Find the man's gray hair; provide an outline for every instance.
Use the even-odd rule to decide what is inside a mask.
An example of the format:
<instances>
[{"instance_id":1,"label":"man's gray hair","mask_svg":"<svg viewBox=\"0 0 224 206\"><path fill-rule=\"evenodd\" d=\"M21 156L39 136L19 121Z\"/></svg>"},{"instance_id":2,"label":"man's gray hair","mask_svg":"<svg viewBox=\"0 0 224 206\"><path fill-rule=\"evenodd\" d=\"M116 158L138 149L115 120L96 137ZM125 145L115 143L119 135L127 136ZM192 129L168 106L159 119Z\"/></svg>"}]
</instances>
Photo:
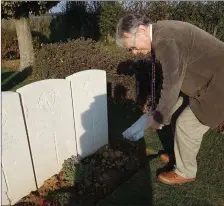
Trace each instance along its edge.
<instances>
[{"instance_id":1,"label":"man's gray hair","mask_svg":"<svg viewBox=\"0 0 224 206\"><path fill-rule=\"evenodd\" d=\"M119 21L116 28L116 44L120 47L124 47L123 42L124 37L124 33L129 33L134 34L137 30L137 28L141 25L147 26L151 23L149 19L147 17L138 15L136 14L128 14L130 15L126 15L122 18Z\"/></svg>"}]
</instances>

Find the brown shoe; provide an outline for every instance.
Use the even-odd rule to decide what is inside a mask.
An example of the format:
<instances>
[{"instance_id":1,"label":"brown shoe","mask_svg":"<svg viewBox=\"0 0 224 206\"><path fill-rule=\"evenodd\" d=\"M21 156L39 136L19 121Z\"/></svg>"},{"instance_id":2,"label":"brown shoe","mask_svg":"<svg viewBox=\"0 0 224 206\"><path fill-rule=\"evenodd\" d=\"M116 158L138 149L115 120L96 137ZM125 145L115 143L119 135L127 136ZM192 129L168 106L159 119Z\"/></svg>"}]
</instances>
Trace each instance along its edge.
<instances>
[{"instance_id":1,"label":"brown shoe","mask_svg":"<svg viewBox=\"0 0 224 206\"><path fill-rule=\"evenodd\" d=\"M188 182L192 182L195 181L195 178L185 178L177 174L173 171L171 171L162 173L158 176L158 180L163 183L171 185L178 184L183 184Z\"/></svg>"}]
</instances>

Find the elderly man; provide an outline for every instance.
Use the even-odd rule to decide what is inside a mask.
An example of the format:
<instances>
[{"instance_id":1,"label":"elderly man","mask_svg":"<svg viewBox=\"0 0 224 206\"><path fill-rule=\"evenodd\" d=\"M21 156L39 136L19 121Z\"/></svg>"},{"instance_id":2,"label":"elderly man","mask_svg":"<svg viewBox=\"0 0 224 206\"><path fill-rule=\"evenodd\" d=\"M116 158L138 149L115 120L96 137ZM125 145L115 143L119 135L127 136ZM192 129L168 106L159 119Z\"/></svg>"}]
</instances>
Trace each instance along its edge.
<instances>
[{"instance_id":1,"label":"elderly man","mask_svg":"<svg viewBox=\"0 0 224 206\"><path fill-rule=\"evenodd\" d=\"M154 121L151 127L156 129L160 129L165 125L170 125L172 114L182 102L182 98L178 95L182 92L189 97L189 103L179 116L176 122L174 145L174 149L176 162L174 170L162 173L158 176L158 180L166 184L181 184L195 181L197 169L197 164L196 157L199 150L203 136L209 129L218 126L224 119L224 43L208 33L193 25L185 22L170 20L159 21L156 23L150 23L145 17L137 15L127 15L118 22L116 33L116 41L119 46L126 48L134 54L142 53L146 54L153 51L156 58L161 64L163 73L163 82L160 99L151 120Z\"/></svg>"}]
</instances>

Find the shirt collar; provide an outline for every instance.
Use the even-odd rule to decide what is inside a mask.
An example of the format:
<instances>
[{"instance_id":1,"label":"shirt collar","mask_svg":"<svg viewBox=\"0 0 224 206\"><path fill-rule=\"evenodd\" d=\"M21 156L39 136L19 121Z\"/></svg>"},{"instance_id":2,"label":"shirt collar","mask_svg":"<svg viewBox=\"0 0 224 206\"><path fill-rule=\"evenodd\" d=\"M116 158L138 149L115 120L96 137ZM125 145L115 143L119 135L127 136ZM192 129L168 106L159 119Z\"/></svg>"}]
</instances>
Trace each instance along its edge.
<instances>
[{"instance_id":1,"label":"shirt collar","mask_svg":"<svg viewBox=\"0 0 224 206\"><path fill-rule=\"evenodd\" d=\"M152 43L152 24L150 24L149 27L149 32L151 41Z\"/></svg>"}]
</instances>

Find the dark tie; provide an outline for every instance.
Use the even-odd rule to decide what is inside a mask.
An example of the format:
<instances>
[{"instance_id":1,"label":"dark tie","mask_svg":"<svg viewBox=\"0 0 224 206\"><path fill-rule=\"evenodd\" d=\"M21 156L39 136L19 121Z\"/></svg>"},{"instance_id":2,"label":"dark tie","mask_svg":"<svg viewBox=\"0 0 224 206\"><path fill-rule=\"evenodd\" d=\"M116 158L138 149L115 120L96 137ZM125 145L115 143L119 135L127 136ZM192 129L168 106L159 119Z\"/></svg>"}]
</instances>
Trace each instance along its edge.
<instances>
[{"instance_id":1,"label":"dark tie","mask_svg":"<svg viewBox=\"0 0 224 206\"><path fill-rule=\"evenodd\" d=\"M151 50L152 65L151 80L152 80L151 83L151 109L154 110L155 110L156 106L155 99L155 54L153 50Z\"/></svg>"}]
</instances>

